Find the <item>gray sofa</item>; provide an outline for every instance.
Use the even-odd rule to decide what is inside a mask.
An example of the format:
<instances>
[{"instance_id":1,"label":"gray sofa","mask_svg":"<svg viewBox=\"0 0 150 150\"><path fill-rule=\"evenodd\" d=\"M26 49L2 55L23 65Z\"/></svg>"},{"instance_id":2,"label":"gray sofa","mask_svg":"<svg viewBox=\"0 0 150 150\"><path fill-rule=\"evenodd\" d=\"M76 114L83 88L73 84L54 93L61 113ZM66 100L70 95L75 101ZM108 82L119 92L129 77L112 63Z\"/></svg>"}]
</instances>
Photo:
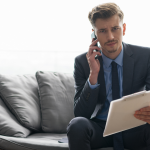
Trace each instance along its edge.
<instances>
[{"instance_id":1,"label":"gray sofa","mask_svg":"<svg viewBox=\"0 0 150 150\"><path fill-rule=\"evenodd\" d=\"M37 71L34 76L30 74L24 75L17 75L13 76L5 75L0 74L0 150L69 150L68 143L59 143L58 141L63 138L67 137L66 133L66 129L68 124L74 117L73 109L74 101L74 80L73 75L56 72L44 71ZM113 148L95 148L95 150L113 150Z\"/></svg>"}]
</instances>

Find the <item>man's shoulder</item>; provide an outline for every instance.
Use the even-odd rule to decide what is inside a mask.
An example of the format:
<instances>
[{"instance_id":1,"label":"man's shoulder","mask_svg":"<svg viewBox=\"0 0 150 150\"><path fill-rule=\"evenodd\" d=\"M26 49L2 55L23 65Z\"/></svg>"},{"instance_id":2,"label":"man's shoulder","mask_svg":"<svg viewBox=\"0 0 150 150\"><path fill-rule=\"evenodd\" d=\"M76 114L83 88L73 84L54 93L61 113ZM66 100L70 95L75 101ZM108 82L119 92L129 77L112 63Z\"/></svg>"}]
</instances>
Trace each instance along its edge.
<instances>
[{"instance_id":1,"label":"man's shoulder","mask_svg":"<svg viewBox=\"0 0 150 150\"><path fill-rule=\"evenodd\" d=\"M88 62L86 56L87 52L86 52L84 53L83 53L75 57L75 59L74 66L76 71L74 73L78 70L81 74L81 71L83 73L84 72L86 76L86 78L88 78L90 70Z\"/></svg>"},{"instance_id":2,"label":"man's shoulder","mask_svg":"<svg viewBox=\"0 0 150 150\"><path fill-rule=\"evenodd\" d=\"M123 42L128 50L129 47L133 52L138 52L142 53L142 51L150 53L150 47L143 46L131 44Z\"/></svg>"},{"instance_id":3,"label":"man's shoulder","mask_svg":"<svg viewBox=\"0 0 150 150\"><path fill-rule=\"evenodd\" d=\"M89 66L86 56L87 52L86 52L84 53L83 53L75 57L75 60L74 64L77 68L78 67L80 66L85 72L89 71Z\"/></svg>"},{"instance_id":4,"label":"man's shoulder","mask_svg":"<svg viewBox=\"0 0 150 150\"><path fill-rule=\"evenodd\" d=\"M81 63L86 62L87 62L87 60L86 56L87 52L83 52L85 53L79 54L79 55L75 57L75 62L77 62L77 61Z\"/></svg>"},{"instance_id":5,"label":"man's shoulder","mask_svg":"<svg viewBox=\"0 0 150 150\"><path fill-rule=\"evenodd\" d=\"M131 44L123 43L124 45L124 49L126 54L127 54L136 60L141 61L146 61L150 59L150 47L142 46L135 45Z\"/></svg>"},{"instance_id":6,"label":"man's shoulder","mask_svg":"<svg viewBox=\"0 0 150 150\"><path fill-rule=\"evenodd\" d=\"M85 60L87 52L83 52L85 53L82 53L76 56L75 59L79 59L79 60L84 58Z\"/></svg>"}]
</instances>

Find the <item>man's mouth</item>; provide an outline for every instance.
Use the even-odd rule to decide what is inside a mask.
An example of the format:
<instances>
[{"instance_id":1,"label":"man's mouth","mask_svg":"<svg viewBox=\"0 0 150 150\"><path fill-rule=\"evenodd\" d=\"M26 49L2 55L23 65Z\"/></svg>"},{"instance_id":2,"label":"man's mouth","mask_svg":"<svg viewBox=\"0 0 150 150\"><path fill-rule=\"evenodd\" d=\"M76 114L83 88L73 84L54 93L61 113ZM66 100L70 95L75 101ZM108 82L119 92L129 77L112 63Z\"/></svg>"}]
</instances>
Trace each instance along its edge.
<instances>
[{"instance_id":1,"label":"man's mouth","mask_svg":"<svg viewBox=\"0 0 150 150\"><path fill-rule=\"evenodd\" d=\"M117 43L108 43L110 44L106 44L109 46L113 46Z\"/></svg>"}]
</instances>

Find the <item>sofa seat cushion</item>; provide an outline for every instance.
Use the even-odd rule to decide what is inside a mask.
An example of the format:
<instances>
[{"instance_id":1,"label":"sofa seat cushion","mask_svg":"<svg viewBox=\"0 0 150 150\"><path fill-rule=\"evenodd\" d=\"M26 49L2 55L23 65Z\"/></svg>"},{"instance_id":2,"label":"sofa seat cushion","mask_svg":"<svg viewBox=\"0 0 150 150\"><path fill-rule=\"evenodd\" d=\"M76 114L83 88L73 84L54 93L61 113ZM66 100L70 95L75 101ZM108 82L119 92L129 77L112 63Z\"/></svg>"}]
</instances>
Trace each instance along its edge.
<instances>
[{"instance_id":1,"label":"sofa seat cushion","mask_svg":"<svg viewBox=\"0 0 150 150\"><path fill-rule=\"evenodd\" d=\"M58 140L60 140L62 138L67 136L66 134L62 134L44 133L36 133L31 135L26 138L20 138L4 136L0 136L0 149L11 150L44 150L69 150L68 143L59 143ZM113 150L112 146L111 148L109 147L110 148L106 148L92 149L95 150Z\"/></svg>"},{"instance_id":2,"label":"sofa seat cushion","mask_svg":"<svg viewBox=\"0 0 150 150\"><path fill-rule=\"evenodd\" d=\"M14 115L19 122L20 124L29 129L36 131L41 131L41 118L39 102L38 87L38 85L35 76L33 75L27 74L29 75L0 75L0 96L13 115Z\"/></svg>"},{"instance_id":3,"label":"sofa seat cushion","mask_svg":"<svg viewBox=\"0 0 150 150\"><path fill-rule=\"evenodd\" d=\"M38 133L27 137L28 138L19 138L4 136L0 136L0 149L9 150L63 150L69 150L68 147L68 143L58 143L58 140L67 135L62 134L58 134L42 133Z\"/></svg>"}]
</instances>

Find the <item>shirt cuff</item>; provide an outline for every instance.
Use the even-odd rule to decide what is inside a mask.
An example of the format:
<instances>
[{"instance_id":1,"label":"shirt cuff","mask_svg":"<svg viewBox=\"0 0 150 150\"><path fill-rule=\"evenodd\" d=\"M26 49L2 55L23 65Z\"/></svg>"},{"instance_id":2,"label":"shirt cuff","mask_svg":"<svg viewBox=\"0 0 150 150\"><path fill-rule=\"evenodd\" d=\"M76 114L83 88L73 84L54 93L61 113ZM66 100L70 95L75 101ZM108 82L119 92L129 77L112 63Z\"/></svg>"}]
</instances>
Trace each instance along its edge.
<instances>
[{"instance_id":1,"label":"shirt cuff","mask_svg":"<svg viewBox=\"0 0 150 150\"><path fill-rule=\"evenodd\" d=\"M95 85L91 85L90 80L89 82L89 78L88 77L88 82L91 89L94 89L100 85L101 84L96 83Z\"/></svg>"}]
</instances>

